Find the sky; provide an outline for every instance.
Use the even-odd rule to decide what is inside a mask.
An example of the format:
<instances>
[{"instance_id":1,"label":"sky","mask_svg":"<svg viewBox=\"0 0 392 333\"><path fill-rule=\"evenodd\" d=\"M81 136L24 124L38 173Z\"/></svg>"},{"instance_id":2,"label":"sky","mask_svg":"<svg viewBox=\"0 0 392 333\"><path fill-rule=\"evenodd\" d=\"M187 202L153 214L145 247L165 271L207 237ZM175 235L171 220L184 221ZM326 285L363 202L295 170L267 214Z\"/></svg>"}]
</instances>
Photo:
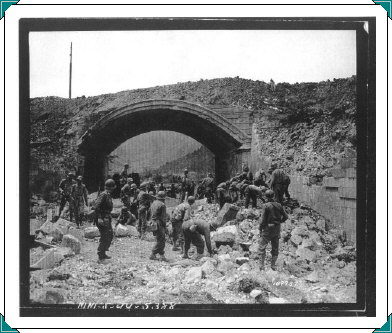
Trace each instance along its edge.
<instances>
[{"instance_id":1,"label":"sky","mask_svg":"<svg viewBox=\"0 0 392 333\"><path fill-rule=\"evenodd\" d=\"M178 31L120 31L90 32L31 32L29 38L30 50L30 97L59 96L68 98L70 45L72 40L73 47L72 97L91 96L128 90L197 80L238 76L242 78L269 82L271 78L276 82L317 82L329 79L349 77L356 74L356 36L353 30L270 30Z\"/></svg>"}]
</instances>

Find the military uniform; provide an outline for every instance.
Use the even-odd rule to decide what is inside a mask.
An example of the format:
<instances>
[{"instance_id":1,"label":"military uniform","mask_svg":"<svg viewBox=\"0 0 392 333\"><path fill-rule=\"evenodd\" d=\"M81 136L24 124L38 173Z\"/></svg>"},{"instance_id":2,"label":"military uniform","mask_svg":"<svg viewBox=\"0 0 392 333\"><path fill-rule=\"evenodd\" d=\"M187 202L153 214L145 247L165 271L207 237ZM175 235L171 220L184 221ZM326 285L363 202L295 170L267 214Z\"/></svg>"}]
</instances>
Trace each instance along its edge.
<instances>
[{"instance_id":1,"label":"military uniform","mask_svg":"<svg viewBox=\"0 0 392 333\"><path fill-rule=\"evenodd\" d=\"M182 224L182 229L184 236L185 243L184 248L184 256L187 256L191 243L195 245L197 249L197 253L201 256L204 252L204 247L206 242L206 245L209 253L212 254L212 251L210 235L210 224L202 220L198 220L194 221L192 220L188 220ZM196 231L192 232L190 229L192 225L196 225ZM201 235L205 237L205 244L203 240Z\"/></svg>"},{"instance_id":2,"label":"military uniform","mask_svg":"<svg viewBox=\"0 0 392 333\"><path fill-rule=\"evenodd\" d=\"M88 204L88 192L86 186L82 183L77 183L72 186L71 191L71 195L73 204L75 219L77 226L81 226L81 214L83 211L84 207L84 203Z\"/></svg>"},{"instance_id":3,"label":"military uniform","mask_svg":"<svg viewBox=\"0 0 392 333\"><path fill-rule=\"evenodd\" d=\"M191 196L191 182L187 175L184 175L181 179L181 191L180 202L182 202L185 200L186 194L187 192L189 197L190 194Z\"/></svg>"},{"instance_id":4,"label":"military uniform","mask_svg":"<svg viewBox=\"0 0 392 333\"><path fill-rule=\"evenodd\" d=\"M212 203L213 194L214 188L214 179L211 177L207 177L203 179L201 185L205 190L204 189L205 196L207 199L207 203Z\"/></svg>"},{"instance_id":5,"label":"military uniform","mask_svg":"<svg viewBox=\"0 0 392 333\"><path fill-rule=\"evenodd\" d=\"M231 200L232 203L234 203L238 202L239 198L239 190L236 183L235 182L231 184L229 189L229 193Z\"/></svg>"},{"instance_id":6,"label":"military uniform","mask_svg":"<svg viewBox=\"0 0 392 333\"><path fill-rule=\"evenodd\" d=\"M248 185L245 190L245 208L248 208L250 201L252 201L252 208L257 208L257 199L258 195L261 199L263 192L258 186L252 185Z\"/></svg>"},{"instance_id":7,"label":"military uniform","mask_svg":"<svg viewBox=\"0 0 392 333\"><path fill-rule=\"evenodd\" d=\"M275 264L278 256L279 250L280 224L287 220L288 216L281 204L273 201L265 203L259 228L260 233L259 250L261 257L262 269L264 269L264 264L266 253L266 248L269 242L271 242L272 249L271 252L272 257L271 262L271 268L275 269Z\"/></svg>"},{"instance_id":8,"label":"military uniform","mask_svg":"<svg viewBox=\"0 0 392 333\"><path fill-rule=\"evenodd\" d=\"M188 202L184 202L177 206L174 210L172 214L171 220L173 237L173 246L176 247L177 243L177 239L182 249L184 242L184 238L182 230L182 226L183 222L188 221L191 217L192 213L192 209L189 203Z\"/></svg>"},{"instance_id":9,"label":"military uniform","mask_svg":"<svg viewBox=\"0 0 392 333\"><path fill-rule=\"evenodd\" d=\"M73 216L73 206L71 194L73 184L74 186L74 181L69 178L65 178L67 179L62 179L59 185L60 197L60 202L59 215L60 217L62 212L64 208L64 207L67 202L69 203L69 209L70 219L72 222Z\"/></svg>"},{"instance_id":10,"label":"military uniform","mask_svg":"<svg viewBox=\"0 0 392 333\"><path fill-rule=\"evenodd\" d=\"M131 209L130 200L130 199L132 192L131 186L129 184L125 184L121 189L120 196L121 200L126 207L130 210Z\"/></svg>"},{"instance_id":11,"label":"military uniform","mask_svg":"<svg viewBox=\"0 0 392 333\"><path fill-rule=\"evenodd\" d=\"M146 232L147 226L147 218L148 212L150 205L150 195L143 190L141 190L138 195L137 199L139 207L138 212L138 230L141 236Z\"/></svg>"},{"instance_id":12,"label":"military uniform","mask_svg":"<svg viewBox=\"0 0 392 333\"><path fill-rule=\"evenodd\" d=\"M226 187L226 183L220 183L217 188L216 193L217 202L219 203L220 209L222 209L223 205L226 203L228 194L227 193Z\"/></svg>"},{"instance_id":13,"label":"military uniform","mask_svg":"<svg viewBox=\"0 0 392 333\"><path fill-rule=\"evenodd\" d=\"M113 231L111 221L111 212L113 208L113 204L111 195L105 190L100 194L96 200L95 210L96 218L96 224L101 234L99 242L98 251L98 255L100 259L105 259L105 253L109 248L113 238Z\"/></svg>"},{"instance_id":14,"label":"military uniform","mask_svg":"<svg viewBox=\"0 0 392 333\"><path fill-rule=\"evenodd\" d=\"M266 174L263 169L260 169L260 170L256 172L254 181L254 185L259 186L266 186Z\"/></svg>"},{"instance_id":15,"label":"military uniform","mask_svg":"<svg viewBox=\"0 0 392 333\"><path fill-rule=\"evenodd\" d=\"M153 226L153 231L156 237L156 242L152 250L153 255L159 254L162 256L164 255L165 241L166 217L167 219L166 212L166 207L164 203L159 200L155 200L151 206L151 218Z\"/></svg>"},{"instance_id":16,"label":"military uniform","mask_svg":"<svg viewBox=\"0 0 392 333\"><path fill-rule=\"evenodd\" d=\"M277 169L275 170L274 170L271 176L271 181L270 186L273 191L275 196L275 200L280 203L283 201L283 195L287 192L286 196L290 197L288 194L288 185L290 184L290 180L289 176L284 173L282 169Z\"/></svg>"}]
</instances>

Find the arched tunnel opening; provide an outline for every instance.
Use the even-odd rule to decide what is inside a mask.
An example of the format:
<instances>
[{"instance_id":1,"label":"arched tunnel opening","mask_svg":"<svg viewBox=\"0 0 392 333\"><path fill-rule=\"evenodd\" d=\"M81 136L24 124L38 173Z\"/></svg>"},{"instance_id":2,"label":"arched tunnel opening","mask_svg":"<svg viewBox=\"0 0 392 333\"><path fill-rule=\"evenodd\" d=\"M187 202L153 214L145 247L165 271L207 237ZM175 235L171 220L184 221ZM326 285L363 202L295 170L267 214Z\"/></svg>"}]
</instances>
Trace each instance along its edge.
<instances>
[{"instance_id":1,"label":"arched tunnel opening","mask_svg":"<svg viewBox=\"0 0 392 333\"><path fill-rule=\"evenodd\" d=\"M128 140L143 134L155 131L167 131L180 133L195 140L208 149L215 157L214 161L215 177L217 182L225 180L240 170L242 164L247 161L249 151L247 147L248 141L247 136L227 120L210 110L190 102L167 100L153 100L136 103L111 112L105 116L84 134L79 143L79 151L84 157L84 164L83 171L85 182L92 191L102 187L104 181L108 174L108 158L115 149ZM170 149L169 144L166 149Z\"/></svg>"}]
</instances>

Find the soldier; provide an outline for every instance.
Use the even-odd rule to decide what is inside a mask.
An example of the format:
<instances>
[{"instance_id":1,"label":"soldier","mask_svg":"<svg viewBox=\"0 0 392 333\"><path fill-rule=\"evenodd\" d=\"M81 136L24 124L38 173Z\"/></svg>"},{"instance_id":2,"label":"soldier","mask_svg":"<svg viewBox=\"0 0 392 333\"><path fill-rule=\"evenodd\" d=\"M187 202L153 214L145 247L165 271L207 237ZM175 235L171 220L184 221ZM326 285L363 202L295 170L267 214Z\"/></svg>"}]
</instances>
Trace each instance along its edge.
<instances>
[{"instance_id":1,"label":"soldier","mask_svg":"<svg viewBox=\"0 0 392 333\"><path fill-rule=\"evenodd\" d=\"M274 194L273 190L268 190L265 192L268 202L264 205L264 209L261 218L260 227L259 225L260 237L259 249L261 256L260 269L264 270L264 266L266 254L266 248L269 242L271 242L271 248L272 246L271 255L272 255L271 262L271 269L274 270L276 269L276 261L278 257L279 251L280 224L286 221L288 217L285 211L280 203L275 202L273 198Z\"/></svg>"},{"instance_id":2,"label":"soldier","mask_svg":"<svg viewBox=\"0 0 392 333\"><path fill-rule=\"evenodd\" d=\"M288 191L288 187L290 183L290 179L288 175L285 174L283 170L279 169L276 169L272 172L271 179L270 187L273 191L275 196L275 200L280 203L282 203L284 193L286 192L289 199Z\"/></svg>"},{"instance_id":3,"label":"soldier","mask_svg":"<svg viewBox=\"0 0 392 333\"><path fill-rule=\"evenodd\" d=\"M152 250L152 253L149 258L151 260L157 260L156 254L159 254L162 261L167 261L167 260L164 254L165 242L166 217L165 195L165 191L159 191L157 195L156 200L152 203L151 208L152 229L154 234L156 237L156 242Z\"/></svg>"},{"instance_id":4,"label":"soldier","mask_svg":"<svg viewBox=\"0 0 392 333\"><path fill-rule=\"evenodd\" d=\"M170 189L170 195L168 195L172 198L176 198L176 190L175 185L176 184L172 183Z\"/></svg>"},{"instance_id":5,"label":"soldier","mask_svg":"<svg viewBox=\"0 0 392 333\"><path fill-rule=\"evenodd\" d=\"M253 179L253 175L248 166L244 164L242 173L240 177L240 179L241 181L246 180L252 183Z\"/></svg>"},{"instance_id":6,"label":"soldier","mask_svg":"<svg viewBox=\"0 0 392 333\"><path fill-rule=\"evenodd\" d=\"M205 196L207 199L207 203L212 203L212 201L214 190L214 180L212 174L213 173L208 173L206 178L203 179L201 184L204 189Z\"/></svg>"},{"instance_id":7,"label":"soldier","mask_svg":"<svg viewBox=\"0 0 392 333\"><path fill-rule=\"evenodd\" d=\"M98 253L99 263L104 263L104 259L109 259L112 258L105 253L108 251L113 237L113 231L111 221L111 212L113 208L113 204L111 194L115 188L115 183L112 179L108 179L105 183L105 189L98 197L95 204L96 224L98 228L100 233L100 237L98 249Z\"/></svg>"},{"instance_id":8,"label":"soldier","mask_svg":"<svg viewBox=\"0 0 392 333\"><path fill-rule=\"evenodd\" d=\"M204 252L204 246L206 242L208 251L211 257L213 255L212 246L211 248L210 230L214 230L214 227L208 223L202 220L188 220L182 224L182 229L185 241L183 258L189 258L188 253L191 243L196 246L198 255L197 254L196 260L202 259ZM205 243L202 238L201 235L204 235Z\"/></svg>"},{"instance_id":9,"label":"soldier","mask_svg":"<svg viewBox=\"0 0 392 333\"><path fill-rule=\"evenodd\" d=\"M177 206L173 211L171 219L173 238L173 246L172 251L178 251L179 249L177 246L177 239L181 249L181 255L184 250L184 237L182 231L182 226L183 222L187 221L191 218L192 214L192 206L195 202L195 197L191 196L187 198L187 202L182 203Z\"/></svg>"},{"instance_id":10,"label":"soldier","mask_svg":"<svg viewBox=\"0 0 392 333\"><path fill-rule=\"evenodd\" d=\"M185 200L186 196L190 194L191 187L191 183L189 178L188 177L188 170L186 169L184 169L184 174L182 178L181 179L181 191L180 202L182 202Z\"/></svg>"},{"instance_id":11,"label":"soldier","mask_svg":"<svg viewBox=\"0 0 392 333\"><path fill-rule=\"evenodd\" d=\"M249 208L248 207L251 199L252 201L252 208L257 208L257 197L259 197L264 201L262 196L264 192L265 192L267 188L262 186L250 185L249 184L245 190L245 208Z\"/></svg>"},{"instance_id":12,"label":"soldier","mask_svg":"<svg viewBox=\"0 0 392 333\"><path fill-rule=\"evenodd\" d=\"M84 209L84 202L88 207L88 192L86 186L82 182L82 176L78 176L77 179L77 183L72 186L71 191L71 196L73 204L75 219L76 225L77 223L77 228L79 228L81 224L81 215Z\"/></svg>"},{"instance_id":13,"label":"soldier","mask_svg":"<svg viewBox=\"0 0 392 333\"><path fill-rule=\"evenodd\" d=\"M232 203L237 203L239 198L239 190L237 186L237 182L233 181L235 182L231 182L229 189L229 193L231 200Z\"/></svg>"},{"instance_id":14,"label":"soldier","mask_svg":"<svg viewBox=\"0 0 392 333\"><path fill-rule=\"evenodd\" d=\"M227 186L225 182L223 182L219 184L216 191L216 200L219 204L221 210L226 201L227 193Z\"/></svg>"},{"instance_id":15,"label":"soldier","mask_svg":"<svg viewBox=\"0 0 392 333\"><path fill-rule=\"evenodd\" d=\"M59 183L60 201L59 216L61 216L61 214L66 204L68 201L69 205L70 221L72 221L73 217L73 207L71 194L71 190L74 183L74 174L70 172L67 174L67 178L61 180L60 185Z\"/></svg>"},{"instance_id":16,"label":"soldier","mask_svg":"<svg viewBox=\"0 0 392 333\"><path fill-rule=\"evenodd\" d=\"M151 200L150 196L146 191L147 184L148 183L144 182L140 185L140 191L137 198L138 206L139 207L138 212L138 224L139 238L143 238L147 228L147 217L148 211L150 207L150 200Z\"/></svg>"},{"instance_id":17,"label":"soldier","mask_svg":"<svg viewBox=\"0 0 392 333\"><path fill-rule=\"evenodd\" d=\"M130 210L131 206L130 208L131 187L132 183L133 183L133 179L132 178L128 178L127 180L127 184L124 185L121 189L120 198L124 205Z\"/></svg>"},{"instance_id":18,"label":"soldier","mask_svg":"<svg viewBox=\"0 0 392 333\"><path fill-rule=\"evenodd\" d=\"M120 216L119 217L117 220L116 226L119 224L126 225L130 225L134 226L136 219L134 215L129 211L127 207L122 207Z\"/></svg>"},{"instance_id":19,"label":"soldier","mask_svg":"<svg viewBox=\"0 0 392 333\"><path fill-rule=\"evenodd\" d=\"M261 169L256 172L254 181L254 185L259 186L267 186L266 183L266 174L264 170L262 169Z\"/></svg>"},{"instance_id":20,"label":"soldier","mask_svg":"<svg viewBox=\"0 0 392 333\"><path fill-rule=\"evenodd\" d=\"M158 191L162 191L166 192L166 189L163 183L160 183L158 190Z\"/></svg>"},{"instance_id":21,"label":"soldier","mask_svg":"<svg viewBox=\"0 0 392 333\"><path fill-rule=\"evenodd\" d=\"M124 184L126 183L128 178L129 178L128 175L129 164L124 164L124 166L123 170L120 175Z\"/></svg>"},{"instance_id":22,"label":"soldier","mask_svg":"<svg viewBox=\"0 0 392 333\"><path fill-rule=\"evenodd\" d=\"M130 213L132 213L137 219L138 215L138 208L137 199L139 191L136 184L134 183L131 184L130 195L129 199L130 201Z\"/></svg>"}]
</instances>

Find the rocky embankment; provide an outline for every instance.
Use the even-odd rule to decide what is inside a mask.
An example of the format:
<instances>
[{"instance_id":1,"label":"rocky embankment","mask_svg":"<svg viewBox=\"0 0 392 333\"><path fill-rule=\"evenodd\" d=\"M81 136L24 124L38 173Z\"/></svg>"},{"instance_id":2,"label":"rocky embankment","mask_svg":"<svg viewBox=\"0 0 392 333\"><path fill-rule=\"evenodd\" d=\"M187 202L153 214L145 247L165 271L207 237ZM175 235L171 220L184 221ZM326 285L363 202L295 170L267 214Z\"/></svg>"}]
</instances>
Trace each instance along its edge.
<instances>
[{"instance_id":1,"label":"rocky embankment","mask_svg":"<svg viewBox=\"0 0 392 333\"><path fill-rule=\"evenodd\" d=\"M44 212L51 207L41 201L38 207L45 207L32 213L32 235L36 240L36 246L31 249L30 293L32 301L40 303L67 303L72 304L81 302L112 303L173 303L319 303L356 302L356 251L354 247L347 246L342 232L331 228L327 220L309 208L292 201L287 203L289 218L282 226L277 272L269 269L270 257L267 249L267 269L260 273L258 260L259 220L261 209L244 209L227 204L219 214L216 204L209 205L202 201L197 202L194 218L211 222L217 219L221 225L212 235L212 243L217 253L212 257L207 256L198 261L191 259L182 259L178 252L173 252L168 237L166 247L166 255L170 262L148 260L153 244L151 233L146 240L139 240L137 230L132 226L115 228L116 236L110 249L111 259L107 265L97 264L96 251L98 243L98 233L96 228L86 221L82 229L76 229L74 224L62 218L55 222L45 221L49 215ZM113 216L118 217L121 204L116 201ZM191 252L196 253L192 246Z\"/></svg>"}]
</instances>

